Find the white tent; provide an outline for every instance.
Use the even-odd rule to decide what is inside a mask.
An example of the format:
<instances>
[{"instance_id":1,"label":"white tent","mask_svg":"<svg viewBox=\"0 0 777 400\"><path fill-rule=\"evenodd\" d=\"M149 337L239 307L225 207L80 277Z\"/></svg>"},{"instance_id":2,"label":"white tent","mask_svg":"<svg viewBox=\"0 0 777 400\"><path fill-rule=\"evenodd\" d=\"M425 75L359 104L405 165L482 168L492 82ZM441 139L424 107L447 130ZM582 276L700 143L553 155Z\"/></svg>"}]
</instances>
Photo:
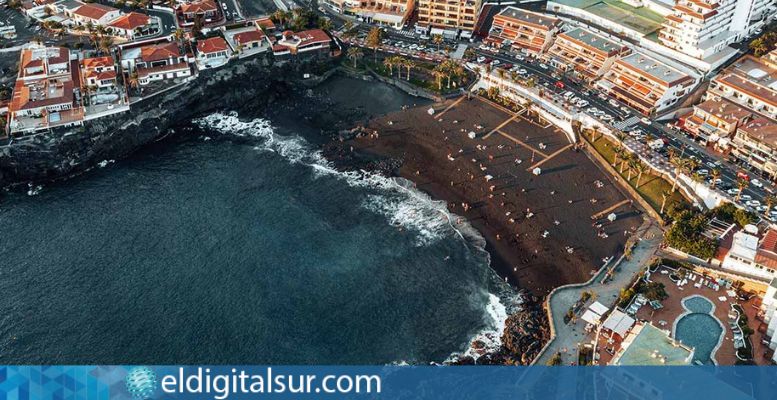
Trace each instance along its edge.
<instances>
[{"instance_id":1,"label":"white tent","mask_svg":"<svg viewBox=\"0 0 777 400\"><path fill-rule=\"evenodd\" d=\"M589 306L589 309L596 313L600 315L604 315L608 310L609 312L609 308L605 306L601 303L597 301L595 302Z\"/></svg>"},{"instance_id":2,"label":"white tent","mask_svg":"<svg viewBox=\"0 0 777 400\"><path fill-rule=\"evenodd\" d=\"M589 309L585 311L585 312L581 317L582 320L591 324L596 325L600 322L601 315L597 314Z\"/></svg>"},{"instance_id":3,"label":"white tent","mask_svg":"<svg viewBox=\"0 0 777 400\"><path fill-rule=\"evenodd\" d=\"M635 321L634 319L625 313L615 308L605 321L602 327L618 334L622 339L626 334L633 325L634 325Z\"/></svg>"}]
</instances>

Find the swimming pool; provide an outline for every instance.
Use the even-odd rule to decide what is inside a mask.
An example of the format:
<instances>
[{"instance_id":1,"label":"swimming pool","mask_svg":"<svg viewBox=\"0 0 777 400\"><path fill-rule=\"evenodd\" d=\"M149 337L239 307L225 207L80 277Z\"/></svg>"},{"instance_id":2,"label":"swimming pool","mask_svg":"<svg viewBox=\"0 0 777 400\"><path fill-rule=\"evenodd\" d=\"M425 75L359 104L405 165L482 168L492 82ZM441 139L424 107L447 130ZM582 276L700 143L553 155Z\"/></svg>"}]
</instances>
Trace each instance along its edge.
<instances>
[{"instance_id":1,"label":"swimming pool","mask_svg":"<svg viewBox=\"0 0 777 400\"><path fill-rule=\"evenodd\" d=\"M682 304L688 311L677 320L674 330L675 334L675 339L680 340L682 343L695 349L693 361L697 360L705 364L713 364L712 358L712 354L716 349L720 341L723 332L723 328L718 320L711 313L714 308L714 304L702 296L693 296L683 300Z\"/></svg>"}]
</instances>

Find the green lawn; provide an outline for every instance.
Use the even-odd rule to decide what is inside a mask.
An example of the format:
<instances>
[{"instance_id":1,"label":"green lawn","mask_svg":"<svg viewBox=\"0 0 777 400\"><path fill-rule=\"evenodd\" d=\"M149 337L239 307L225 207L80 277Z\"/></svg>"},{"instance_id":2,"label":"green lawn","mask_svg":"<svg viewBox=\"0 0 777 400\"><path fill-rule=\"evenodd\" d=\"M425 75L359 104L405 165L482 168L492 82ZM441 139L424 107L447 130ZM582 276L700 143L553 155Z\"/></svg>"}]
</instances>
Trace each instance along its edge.
<instances>
[{"instance_id":1,"label":"green lawn","mask_svg":"<svg viewBox=\"0 0 777 400\"><path fill-rule=\"evenodd\" d=\"M659 176L644 174L638 188L636 186L637 181L636 177L637 173L633 173L631 181L629 183L657 212L660 211L661 205L663 201L662 193L671 191L672 184ZM594 148L600 154L612 165L615 158L614 143L605 137L598 137L597 141L592 144ZM673 204L680 203L685 203L686 206L691 204L680 194L679 190L671 194L667 201L664 212ZM625 167L621 175L625 181L628 177L628 169ZM591 138L587 132L585 135L590 144ZM618 172L620 169L620 163L614 167Z\"/></svg>"}]
</instances>

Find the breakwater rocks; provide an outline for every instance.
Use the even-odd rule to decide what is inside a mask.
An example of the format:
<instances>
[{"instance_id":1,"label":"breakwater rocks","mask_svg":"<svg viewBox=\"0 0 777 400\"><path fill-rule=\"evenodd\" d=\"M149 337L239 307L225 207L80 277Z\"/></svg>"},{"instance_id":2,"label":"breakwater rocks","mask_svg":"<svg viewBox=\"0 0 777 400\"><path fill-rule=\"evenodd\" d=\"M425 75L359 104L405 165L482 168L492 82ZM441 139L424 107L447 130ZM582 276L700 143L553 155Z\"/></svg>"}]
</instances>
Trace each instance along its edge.
<instances>
[{"instance_id":1,"label":"breakwater rocks","mask_svg":"<svg viewBox=\"0 0 777 400\"><path fill-rule=\"evenodd\" d=\"M548 327L547 315L541 306L540 299L531 296L522 306L522 310L512 314L507 318L501 338L501 346L498 350L486 353L475 359L471 357L461 357L450 364L457 365L529 365L538 355L541 349L550 338ZM479 346L476 341L472 346Z\"/></svg>"},{"instance_id":2,"label":"breakwater rocks","mask_svg":"<svg viewBox=\"0 0 777 400\"><path fill-rule=\"evenodd\" d=\"M221 69L202 71L196 79L171 88L165 92L133 104L131 111L86 122L83 126L57 130L19 139L0 146L0 186L4 186L33 181L38 182L65 178L87 170L104 160L123 158L144 145L176 133L173 128L210 112L228 110L232 111L257 110L317 82L316 78L302 79L303 73L311 69L328 70L330 66L319 64L286 64L274 67L265 57L234 61Z\"/></svg>"}]
</instances>

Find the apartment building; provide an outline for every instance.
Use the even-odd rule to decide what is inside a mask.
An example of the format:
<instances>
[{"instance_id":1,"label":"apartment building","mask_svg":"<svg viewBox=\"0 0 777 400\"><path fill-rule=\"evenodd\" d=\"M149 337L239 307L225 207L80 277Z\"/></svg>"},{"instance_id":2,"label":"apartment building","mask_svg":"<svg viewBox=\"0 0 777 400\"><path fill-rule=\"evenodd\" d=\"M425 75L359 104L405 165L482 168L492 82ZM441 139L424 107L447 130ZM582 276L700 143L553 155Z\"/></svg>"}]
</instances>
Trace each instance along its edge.
<instances>
[{"instance_id":1,"label":"apartment building","mask_svg":"<svg viewBox=\"0 0 777 400\"><path fill-rule=\"evenodd\" d=\"M759 58L749 55L743 57L730 67L718 75L711 81L707 94L723 97L763 115L773 119L777 118L777 70L774 62L770 59L771 53L763 58Z\"/></svg>"},{"instance_id":2,"label":"apartment building","mask_svg":"<svg viewBox=\"0 0 777 400\"><path fill-rule=\"evenodd\" d=\"M8 118L7 131L11 134L25 134L60 126L80 125L83 121L83 110L76 101L75 96L80 80L79 71L76 61L71 61L69 49L58 47L46 47L37 43L21 50L18 74L11 101L8 107Z\"/></svg>"},{"instance_id":3,"label":"apartment building","mask_svg":"<svg viewBox=\"0 0 777 400\"><path fill-rule=\"evenodd\" d=\"M587 80L595 80L605 73L620 55L627 54L630 50L625 46L582 28L575 28L569 31L559 34L548 51L545 58L550 64L563 71L575 71Z\"/></svg>"},{"instance_id":4,"label":"apartment building","mask_svg":"<svg viewBox=\"0 0 777 400\"><path fill-rule=\"evenodd\" d=\"M767 282L775 278L777 269L777 231L770 229L759 238L758 228L752 225L747 225L744 229L733 234L733 240L721 264L721 268L730 272L748 277L759 279Z\"/></svg>"},{"instance_id":5,"label":"apartment building","mask_svg":"<svg viewBox=\"0 0 777 400\"><path fill-rule=\"evenodd\" d=\"M325 0L324 3L338 12L347 15L352 15L362 19L366 22L381 25L389 26L400 30L407 22L414 10L415 0Z\"/></svg>"},{"instance_id":6,"label":"apartment building","mask_svg":"<svg viewBox=\"0 0 777 400\"><path fill-rule=\"evenodd\" d=\"M729 145L731 148L730 156L738 159L773 180L777 177L777 121L763 116L759 116L742 124L738 127L734 136Z\"/></svg>"},{"instance_id":7,"label":"apartment building","mask_svg":"<svg viewBox=\"0 0 777 400\"><path fill-rule=\"evenodd\" d=\"M680 125L686 132L709 141L716 141L721 138L728 138L733 136L739 126L741 126L752 119L753 113L749 110L739 105L724 98L714 96L701 103L694 106L692 112L680 118Z\"/></svg>"},{"instance_id":8,"label":"apartment building","mask_svg":"<svg viewBox=\"0 0 777 400\"><path fill-rule=\"evenodd\" d=\"M506 45L517 51L534 56L542 54L553 42L554 35L558 32L562 21L551 16L513 7L507 7L494 17L487 41L499 45Z\"/></svg>"},{"instance_id":9,"label":"apartment building","mask_svg":"<svg viewBox=\"0 0 777 400\"><path fill-rule=\"evenodd\" d=\"M730 44L741 40L763 25L773 6L773 0L678 0L675 4L672 14L666 16L658 37L662 45L698 59L706 59L720 52Z\"/></svg>"},{"instance_id":10,"label":"apartment building","mask_svg":"<svg viewBox=\"0 0 777 400\"><path fill-rule=\"evenodd\" d=\"M482 6L482 0L419 0L417 5L418 9L418 20L416 24L416 31L424 34L441 35L447 37L454 38L458 36L465 37L471 37L476 25Z\"/></svg>"},{"instance_id":11,"label":"apartment building","mask_svg":"<svg viewBox=\"0 0 777 400\"><path fill-rule=\"evenodd\" d=\"M767 326L766 335L770 339L768 345L772 350L777 349L777 327L777 278L772 278L763 297L761 304L761 314L764 322ZM773 362L777 363L777 352L775 352L772 358Z\"/></svg>"},{"instance_id":12,"label":"apartment building","mask_svg":"<svg viewBox=\"0 0 777 400\"><path fill-rule=\"evenodd\" d=\"M666 109L674 104L685 95L689 93L698 82L700 78L689 74L656 59L639 52L635 52L615 61L609 71L597 82L597 86L618 100L625 103L647 116Z\"/></svg>"}]
</instances>

